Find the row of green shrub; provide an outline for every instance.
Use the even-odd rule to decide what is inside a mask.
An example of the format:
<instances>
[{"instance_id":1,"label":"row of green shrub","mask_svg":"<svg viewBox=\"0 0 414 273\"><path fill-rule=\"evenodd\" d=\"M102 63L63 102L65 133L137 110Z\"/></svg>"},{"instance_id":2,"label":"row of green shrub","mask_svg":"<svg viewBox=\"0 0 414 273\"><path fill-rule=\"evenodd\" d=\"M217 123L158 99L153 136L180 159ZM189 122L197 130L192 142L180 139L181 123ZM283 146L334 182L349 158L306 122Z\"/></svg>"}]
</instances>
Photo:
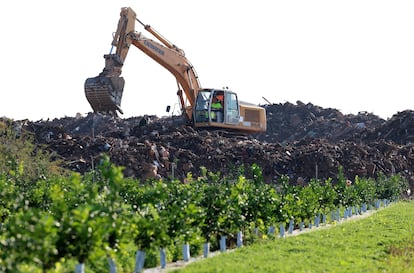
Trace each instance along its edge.
<instances>
[{"instance_id":1,"label":"row of green shrub","mask_svg":"<svg viewBox=\"0 0 414 273\"><path fill-rule=\"evenodd\" d=\"M154 266L159 263L159 248L166 248L168 262L182 259L182 244L190 244L192 256L200 254L203 242L210 242L213 250L218 248L218 237L226 235L231 245L237 232L242 231L244 235L244 243L249 244L257 238L253 229L265 234L268 227L288 222L292 219L297 223L311 221L316 214L362 204L372 204L378 199L396 200L407 185L399 175L389 177L381 176L377 179L357 178L350 186L340 170L335 184L329 179L325 181L313 180L306 186L290 186L288 177L281 177L276 184L265 184L260 167L254 164L248 171L250 179L246 179L242 169L231 177L225 177L202 168L202 176L194 179L189 173L185 183L173 179L141 181L122 177L122 167L115 166L104 156L97 169L84 175L76 174L62 174L55 162L50 162L47 154L34 148L29 139L8 129L2 130L0 122L0 154L1 158L0 187L0 272L72 272L76 264L86 264L88 272L107 272L107 257L117 262L118 272L133 272L135 251L140 250L147 252L146 266Z\"/></svg>"},{"instance_id":2,"label":"row of green shrub","mask_svg":"<svg viewBox=\"0 0 414 273\"><path fill-rule=\"evenodd\" d=\"M317 213L327 213L339 207L346 207L364 204L372 204L378 199L397 200L405 186L400 176L382 177L375 180L357 177L350 187L345 178L340 177L334 186L330 179L323 182L314 179L306 186L290 186L288 177L282 177L276 185L267 184L262 180L260 167L253 165L251 169L255 178L250 180L241 175L236 178L226 178L204 169L204 175L196 179L188 175L186 184L176 180L152 180L142 185L136 180L123 178L121 167L114 166L107 157L101 163L98 171L89 173L83 176L75 173L68 177L63 176L40 179L28 182L20 179L21 172L3 173L0 179L1 198L0 215L2 220L0 245L2 249L0 259L2 269L11 271L34 266L45 272L53 272L59 265L72 262L86 263L92 272L102 272L107 267L105 257L112 257L124 271L132 271L135 250L147 251L146 266L155 266L158 262L158 248L166 248L169 261L182 259L181 246L185 243L190 244L192 255L199 255L203 242L210 242L213 250L218 248L218 238L225 234L231 241L239 230L245 234L245 244L252 242L255 238L251 233L254 228L264 233L268 227L295 220L295 223L311 221Z\"/></svg>"}]
</instances>

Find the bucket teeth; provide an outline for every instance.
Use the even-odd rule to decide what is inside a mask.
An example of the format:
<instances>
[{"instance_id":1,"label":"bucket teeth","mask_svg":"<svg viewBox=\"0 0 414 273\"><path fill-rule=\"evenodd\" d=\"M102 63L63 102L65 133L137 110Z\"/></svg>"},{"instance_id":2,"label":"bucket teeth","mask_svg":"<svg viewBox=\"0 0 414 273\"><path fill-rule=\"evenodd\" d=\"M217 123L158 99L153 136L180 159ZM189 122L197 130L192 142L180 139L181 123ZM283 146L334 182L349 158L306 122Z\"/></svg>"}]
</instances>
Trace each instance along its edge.
<instances>
[{"instance_id":1,"label":"bucket teeth","mask_svg":"<svg viewBox=\"0 0 414 273\"><path fill-rule=\"evenodd\" d=\"M98 76L93 78L88 78L85 82L84 88L86 97L92 108L94 112L105 113L109 113L116 114L117 111L123 114L123 113L120 107L122 96L124 84L124 79L121 77L112 77Z\"/></svg>"}]
</instances>

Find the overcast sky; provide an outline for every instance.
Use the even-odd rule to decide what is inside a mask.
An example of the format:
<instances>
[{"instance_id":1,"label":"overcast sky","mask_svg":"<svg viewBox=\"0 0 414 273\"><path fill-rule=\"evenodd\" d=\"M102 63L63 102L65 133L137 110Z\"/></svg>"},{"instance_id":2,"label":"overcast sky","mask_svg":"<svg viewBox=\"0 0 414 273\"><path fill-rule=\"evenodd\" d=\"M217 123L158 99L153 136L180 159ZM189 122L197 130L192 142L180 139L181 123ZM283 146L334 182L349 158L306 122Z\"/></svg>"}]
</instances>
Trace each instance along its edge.
<instances>
[{"instance_id":1,"label":"overcast sky","mask_svg":"<svg viewBox=\"0 0 414 273\"><path fill-rule=\"evenodd\" d=\"M327 108L335 108L346 114L356 114L360 111L368 111L386 119L400 111L414 108L414 1L350 0L346 1L320 0L275 1L265 0L246 1L212 0L206 1L172 0L89 0L85 1L15 0L0 3L0 24L2 43L0 116L16 119L40 120L75 116L77 112L85 115L92 110L84 94L84 81L99 74L105 65L103 55L110 52L112 35L116 29L121 7L130 6L142 22L150 25L170 41L185 51L187 57L197 72L203 87L220 88L226 86L238 93L239 99L257 104L265 104L263 97L272 103L294 103L298 100ZM126 82L121 107L125 118L147 114L163 116L167 105L178 108L176 79L166 70L138 49L131 47L122 72ZM150 36L138 23L135 30Z\"/></svg>"}]
</instances>

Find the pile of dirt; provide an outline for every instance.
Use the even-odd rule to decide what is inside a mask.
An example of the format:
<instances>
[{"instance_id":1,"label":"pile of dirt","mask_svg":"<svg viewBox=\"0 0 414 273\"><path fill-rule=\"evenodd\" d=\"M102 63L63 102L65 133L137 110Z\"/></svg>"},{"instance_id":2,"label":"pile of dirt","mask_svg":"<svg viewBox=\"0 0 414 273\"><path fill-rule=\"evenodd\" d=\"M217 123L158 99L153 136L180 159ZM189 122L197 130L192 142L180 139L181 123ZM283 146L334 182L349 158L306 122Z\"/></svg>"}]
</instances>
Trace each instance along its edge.
<instances>
[{"instance_id":1,"label":"pile of dirt","mask_svg":"<svg viewBox=\"0 0 414 273\"><path fill-rule=\"evenodd\" d=\"M365 140L367 134L380 127L386 121L373 114L365 112L361 112L356 115L343 115L340 111L330 108L326 109L309 103L307 105L297 100L296 105L289 103L268 105L266 108L268 129L266 133L258 136L261 141L274 142L291 142L307 138L316 139L322 138L334 142L345 140L356 141Z\"/></svg>"},{"instance_id":2,"label":"pile of dirt","mask_svg":"<svg viewBox=\"0 0 414 273\"><path fill-rule=\"evenodd\" d=\"M254 135L231 135L224 131L196 130L183 124L180 117L167 117L159 118L155 116L136 117L127 119L90 113L85 116L66 117L61 119L33 121L18 121L23 128L34 133L37 144L45 147L55 153L55 158L64 160L68 169L83 173L93 169L103 154L108 154L114 164L125 167L124 176L143 179L150 177L174 177L184 180L189 172L195 177L201 174L200 168L205 167L210 171L229 174L244 167L246 171L254 163L260 166L268 182L275 181L282 175L288 175L293 182L308 181L312 178L324 179L337 177L339 168L343 167L344 174L351 180L356 176L375 177L381 173L388 175L399 173L409 180L413 180L414 162L414 151L412 142L414 135L414 111L399 112L386 121L371 113L362 112L355 115L345 115L335 109L318 107L310 103L306 104L299 102L295 104L289 103L265 105L267 113L267 132Z\"/></svg>"}]
</instances>

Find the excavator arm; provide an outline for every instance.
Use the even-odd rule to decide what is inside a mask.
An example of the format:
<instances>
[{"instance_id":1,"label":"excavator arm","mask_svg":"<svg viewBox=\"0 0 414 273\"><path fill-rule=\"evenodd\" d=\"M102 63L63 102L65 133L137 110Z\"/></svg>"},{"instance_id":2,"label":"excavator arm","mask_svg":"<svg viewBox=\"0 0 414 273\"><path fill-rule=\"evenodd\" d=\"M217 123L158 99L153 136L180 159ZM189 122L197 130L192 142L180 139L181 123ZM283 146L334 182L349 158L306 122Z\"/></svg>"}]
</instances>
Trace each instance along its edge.
<instances>
[{"instance_id":1,"label":"excavator arm","mask_svg":"<svg viewBox=\"0 0 414 273\"><path fill-rule=\"evenodd\" d=\"M193 110L197 94L201 87L198 77L193 67L185 56L184 51L175 46L148 25L145 25L136 18L136 14L130 7L121 9L120 17L117 29L112 42L113 49L115 46L117 52L104 55L105 61L105 68L97 77L89 78L85 81L85 94L90 104L95 112L114 113L118 112L123 113L120 107L125 80L121 77L122 68L131 45L139 49L173 74L177 81L178 89L177 95L179 96L182 112L190 122L192 120ZM138 21L150 33L155 37L158 41L145 37L142 33L135 31L135 21Z\"/></svg>"},{"instance_id":2,"label":"excavator arm","mask_svg":"<svg viewBox=\"0 0 414 273\"><path fill-rule=\"evenodd\" d=\"M132 44L138 48L174 75L178 84L178 89L177 94L179 97L182 111L185 112L190 121L192 117L192 111L195 101L198 92L201 88L199 80L194 68L188 60L186 59L183 51L174 46L170 47L167 47L153 40L146 37L141 33L134 33L131 35L132 39Z\"/></svg>"}]
</instances>

